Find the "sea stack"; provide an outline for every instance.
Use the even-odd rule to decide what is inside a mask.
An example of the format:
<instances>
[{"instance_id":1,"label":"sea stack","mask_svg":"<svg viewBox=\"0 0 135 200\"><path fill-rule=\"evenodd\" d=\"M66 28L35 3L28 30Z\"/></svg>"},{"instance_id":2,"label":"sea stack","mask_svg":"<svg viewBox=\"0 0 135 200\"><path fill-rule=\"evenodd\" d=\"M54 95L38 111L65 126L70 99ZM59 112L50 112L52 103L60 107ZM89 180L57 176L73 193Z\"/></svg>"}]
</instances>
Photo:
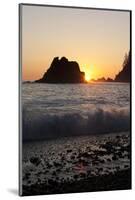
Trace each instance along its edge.
<instances>
[{"instance_id":1,"label":"sea stack","mask_svg":"<svg viewBox=\"0 0 135 200\"><path fill-rule=\"evenodd\" d=\"M116 75L115 80L117 82L130 82L131 78L131 53L130 51L127 57L126 55L123 63L123 69Z\"/></svg>"},{"instance_id":2,"label":"sea stack","mask_svg":"<svg viewBox=\"0 0 135 200\"><path fill-rule=\"evenodd\" d=\"M69 60L65 57L62 57L60 60L59 57L55 57L52 62L51 65L47 71L46 71L41 79L35 81L35 82L40 83L84 83L85 81L85 73L80 71L80 69L79 64L75 61L67 61Z\"/></svg>"}]
</instances>

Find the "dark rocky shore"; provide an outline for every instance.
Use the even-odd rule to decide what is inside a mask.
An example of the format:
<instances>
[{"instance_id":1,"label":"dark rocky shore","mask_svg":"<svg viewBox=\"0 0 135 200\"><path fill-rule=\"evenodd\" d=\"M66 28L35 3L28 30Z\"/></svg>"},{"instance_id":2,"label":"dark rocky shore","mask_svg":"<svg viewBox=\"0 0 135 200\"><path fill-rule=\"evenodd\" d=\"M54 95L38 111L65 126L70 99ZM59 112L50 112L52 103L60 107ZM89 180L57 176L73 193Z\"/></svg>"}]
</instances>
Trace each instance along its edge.
<instances>
[{"instance_id":1,"label":"dark rocky shore","mask_svg":"<svg viewBox=\"0 0 135 200\"><path fill-rule=\"evenodd\" d=\"M74 180L69 182L64 181L61 183L60 183L56 181L50 180L47 185L39 182L30 186L23 186L23 196L28 195L33 195L52 194L72 193L81 192L86 192L103 191L116 190L120 190L131 189L131 174L130 169L126 170L118 171L116 173L112 174L94 177L85 178L82 180L78 181Z\"/></svg>"},{"instance_id":2,"label":"dark rocky shore","mask_svg":"<svg viewBox=\"0 0 135 200\"><path fill-rule=\"evenodd\" d=\"M94 191L120 190L129 189L131 188L131 165L130 161L131 157L130 138L128 131L127 133L122 133L102 136L88 137L64 138L60 140L32 143L25 144L24 148L23 159L23 186L22 190L24 195L54 194L59 193L89 192Z\"/></svg>"}]
</instances>

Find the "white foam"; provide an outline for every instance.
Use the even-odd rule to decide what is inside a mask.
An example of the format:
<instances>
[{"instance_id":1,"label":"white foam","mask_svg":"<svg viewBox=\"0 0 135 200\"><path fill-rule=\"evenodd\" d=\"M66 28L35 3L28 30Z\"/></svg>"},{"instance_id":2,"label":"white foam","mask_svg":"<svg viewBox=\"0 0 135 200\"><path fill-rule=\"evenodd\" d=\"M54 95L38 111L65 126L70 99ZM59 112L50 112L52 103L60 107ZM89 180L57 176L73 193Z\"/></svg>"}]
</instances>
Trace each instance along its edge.
<instances>
[{"instance_id":1,"label":"white foam","mask_svg":"<svg viewBox=\"0 0 135 200\"><path fill-rule=\"evenodd\" d=\"M29 140L37 140L55 138L67 136L81 135L98 134L117 132L126 131L130 130L130 113L129 108L125 107L126 108L112 109L93 109L90 111L84 114L73 113L71 114L59 114L55 115L40 113L23 112L23 139L24 141Z\"/></svg>"}]
</instances>

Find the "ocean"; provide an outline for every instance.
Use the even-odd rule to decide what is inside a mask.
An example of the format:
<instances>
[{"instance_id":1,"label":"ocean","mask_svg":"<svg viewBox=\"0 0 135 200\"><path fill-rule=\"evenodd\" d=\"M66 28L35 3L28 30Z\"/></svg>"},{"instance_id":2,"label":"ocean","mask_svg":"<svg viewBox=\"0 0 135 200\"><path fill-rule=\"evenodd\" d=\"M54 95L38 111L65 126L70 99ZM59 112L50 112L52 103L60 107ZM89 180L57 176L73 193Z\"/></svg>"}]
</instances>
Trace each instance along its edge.
<instances>
[{"instance_id":1,"label":"ocean","mask_svg":"<svg viewBox=\"0 0 135 200\"><path fill-rule=\"evenodd\" d=\"M130 163L131 157L130 134L130 85L125 83L101 83L79 84L48 84L24 83L22 86L22 134L23 138L22 153L22 174L20 179L23 195L52 194L61 193L95 191L123 189L131 188L131 169Z\"/></svg>"},{"instance_id":2,"label":"ocean","mask_svg":"<svg viewBox=\"0 0 135 200\"><path fill-rule=\"evenodd\" d=\"M126 83L100 83L78 84L53 84L23 83L22 86L22 115L23 120L22 124L23 132L23 141L39 140L46 139L51 139L72 136L89 135L109 133L116 132L129 131L130 127L130 84Z\"/></svg>"}]
</instances>

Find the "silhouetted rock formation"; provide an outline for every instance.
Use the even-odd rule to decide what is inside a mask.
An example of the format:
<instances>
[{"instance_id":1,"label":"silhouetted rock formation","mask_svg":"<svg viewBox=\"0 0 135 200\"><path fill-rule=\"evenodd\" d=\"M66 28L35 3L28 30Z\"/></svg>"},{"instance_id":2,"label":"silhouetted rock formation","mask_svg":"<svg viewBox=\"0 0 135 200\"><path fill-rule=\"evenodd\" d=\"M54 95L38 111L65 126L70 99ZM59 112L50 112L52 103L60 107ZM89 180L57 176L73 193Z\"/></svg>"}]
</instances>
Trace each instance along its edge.
<instances>
[{"instance_id":1,"label":"silhouetted rock formation","mask_svg":"<svg viewBox=\"0 0 135 200\"><path fill-rule=\"evenodd\" d=\"M92 82L114 82L114 80L108 77L106 80L103 76L102 78L95 79L91 79Z\"/></svg>"},{"instance_id":2,"label":"silhouetted rock formation","mask_svg":"<svg viewBox=\"0 0 135 200\"><path fill-rule=\"evenodd\" d=\"M101 78L99 78L95 81L101 82L105 82L107 80L103 77Z\"/></svg>"},{"instance_id":3,"label":"silhouetted rock formation","mask_svg":"<svg viewBox=\"0 0 135 200\"><path fill-rule=\"evenodd\" d=\"M123 69L116 75L115 80L117 82L130 82L131 78L131 53L130 51L128 55L125 55L125 58L123 64Z\"/></svg>"},{"instance_id":4,"label":"silhouetted rock formation","mask_svg":"<svg viewBox=\"0 0 135 200\"><path fill-rule=\"evenodd\" d=\"M41 79L35 81L35 82L42 83L84 83L85 81L85 73L80 71L80 69L78 63L74 61L68 61L68 59L64 57L63 56L60 60L59 57L55 57L52 62L50 67L45 73Z\"/></svg>"},{"instance_id":5,"label":"silhouetted rock formation","mask_svg":"<svg viewBox=\"0 0 135 200\"><path fill-rule=\"evenodd\" d=\"M23 84L33 83L33 81L23 81Z\"/></svg>"},{"instance_id":6,"label":"silhouetted rock formation","mask_svg":"<svg viewBox=\"0 0 135 200\"><path fill-rule=\"evenodd\" d=\"M108 78L107 77L106 82L113 82L114 80L110 78Z\"/></svg>"}]
</instances>

